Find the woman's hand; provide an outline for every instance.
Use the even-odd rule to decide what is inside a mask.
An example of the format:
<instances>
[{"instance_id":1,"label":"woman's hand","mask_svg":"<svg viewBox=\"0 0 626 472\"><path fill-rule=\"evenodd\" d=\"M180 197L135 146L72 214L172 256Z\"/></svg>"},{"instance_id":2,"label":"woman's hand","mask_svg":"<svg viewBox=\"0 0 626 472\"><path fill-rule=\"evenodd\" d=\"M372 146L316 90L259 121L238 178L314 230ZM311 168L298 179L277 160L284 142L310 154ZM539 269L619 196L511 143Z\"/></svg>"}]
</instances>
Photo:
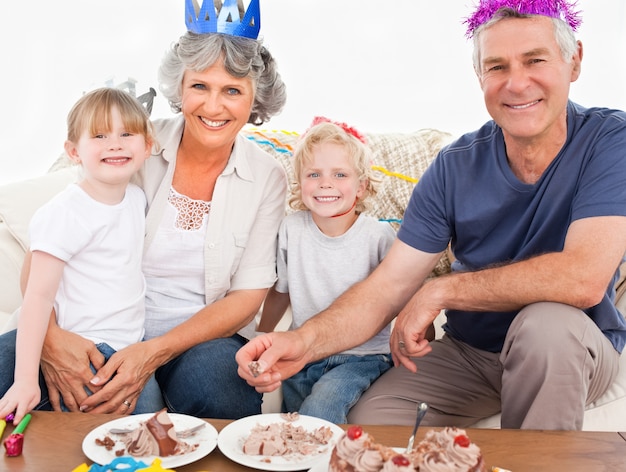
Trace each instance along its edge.
<instances>
[{"instance_id":1,"label":"woman's hand","mask_svg":"<svg viewBox=\"0 0 626 472\"><path fill-rule=\"evenodd\" d=\"M92 392L98 389L89 384L89 380L94 376L90 368L90 363L94 365L97 370L104 364L104 357L98 350L94 343L78 335L57 327L56 322L51 322L44 341L41 359L41 367L47 387L51 406L57 411L61 410L60 398L70 411L78 411L81 404L89 396L83 387L88 387Z\"/></svg>"},{"instance_id":2,"label":"woman's hand","mask_svg":"<svg viewBox=\"0 0 626 472\"><path fill-rule=\"evenodd\" d=\"M90 388L98 391L92 395L84 398L80 405L80 410L84 412L97 413L116 413L129 414L134 410L137 398L153 373L161 364L152 348L155 344L150 341L134 343L112 355L104 366L99 369L89 382Z\"/></svg>"}]
</instances>

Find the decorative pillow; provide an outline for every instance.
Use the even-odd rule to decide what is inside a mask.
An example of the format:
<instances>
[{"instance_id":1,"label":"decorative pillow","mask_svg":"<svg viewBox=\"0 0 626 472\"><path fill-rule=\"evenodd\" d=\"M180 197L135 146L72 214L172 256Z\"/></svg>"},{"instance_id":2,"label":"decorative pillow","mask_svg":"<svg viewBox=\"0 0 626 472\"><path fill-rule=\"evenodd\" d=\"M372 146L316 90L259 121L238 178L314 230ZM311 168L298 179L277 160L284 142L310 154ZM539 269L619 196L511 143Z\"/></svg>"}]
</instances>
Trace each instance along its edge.
<instances>
[{"instance_id":1,"label":"decorative pillow","mask_svg":"<svg viewBox=\"0 0 626 472\"><path fill-rule=\"evenodd\" d=\"M414 186L442 147L452 141L453 137L448 133L432 129L425 129L410 133L364 133L373 152L374 168L381 181L368 213L380 219L389 220L396 229L398 228ZM290 184L294 182L293 168L291 158L299 136L296 132L249 129L243 133L276 158L285 168ZM448 256L445 254L432 275L437 275L448 272L450 263Z\"/></svg>"}]
</instances>

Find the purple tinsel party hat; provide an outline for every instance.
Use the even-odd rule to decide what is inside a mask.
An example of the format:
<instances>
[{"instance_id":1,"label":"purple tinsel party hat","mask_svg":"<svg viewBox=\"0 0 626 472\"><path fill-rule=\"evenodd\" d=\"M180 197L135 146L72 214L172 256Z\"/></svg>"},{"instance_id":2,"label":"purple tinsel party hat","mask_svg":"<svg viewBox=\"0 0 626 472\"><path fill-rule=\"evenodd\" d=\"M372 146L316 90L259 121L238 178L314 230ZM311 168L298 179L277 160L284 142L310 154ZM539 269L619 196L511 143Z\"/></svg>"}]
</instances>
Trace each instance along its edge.
<instances>
[{"instance_id":1,"label":"purple tinsel party hat","mask_svg":"<svg viewBox=\"0 0 626 472\"><path fill-rule=\"evenodd\" d=\"M521 14L538 15L546 16L563 20L576 32L581 23L580 11L575 11L577 1L557 0L480 0L474 13L470 16L466 18L464 22L467 26L466 37L471 38L476 28L488 21L502 8L510 8Z\"/></svg>"}]
</instances>

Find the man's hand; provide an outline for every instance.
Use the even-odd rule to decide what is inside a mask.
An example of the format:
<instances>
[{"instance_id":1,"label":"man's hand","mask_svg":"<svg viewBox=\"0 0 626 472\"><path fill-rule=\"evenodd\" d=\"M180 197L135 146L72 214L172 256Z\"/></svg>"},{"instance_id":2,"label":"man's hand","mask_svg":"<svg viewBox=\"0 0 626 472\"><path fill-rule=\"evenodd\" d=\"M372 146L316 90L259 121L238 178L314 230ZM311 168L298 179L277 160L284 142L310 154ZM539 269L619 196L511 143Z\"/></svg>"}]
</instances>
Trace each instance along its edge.
<instances>
[{"instance_id":1,"label":"man's hand","mask_svg":"<svg viewBox=\"0 0 626 472\"><path fill-rule=\"evenodd\" d=\"M301 370L309 360L307 356L308 350L298 330L283 332L273 332L260 335L251 340L236 353L236 360L238 364L238 374L260 393L270 392L277 389L281 384L282 380L288 378ZM249 368L254 361L258 370Z\"/></svg>"},{"instance_id":2,"label":"man's hand","mask_svg":"<svg viewBox=\"0 0 626 472\"><path fill-rule=\"evenodd\" d=\"M89 385L89 380L94 376L90 368L90 363L99 369L104 363L104 357L98 350L94 343L76 334L61 329L55 324L51 323L46 336L42 350L41 367L48 390L50 402L55 411L61 411L60 398L70 411L79 411L79 407L88 395L83 387L87 387L92 391L96 391L97 387Z\"/></svg>"},{"instance_id":3,"label":"man's hand","mask_svg":"<svg viewBox=\"0 0 626 472\"><path fill-rule=\"evenodd\" d=\"M424 284L401 311L396 320L390 339L390 347L395 366L403 365L413 373L417 370L415 364L411 361L410 357L421 357L429 353L432 349L429 343L433 338L434 332L433 320L439 315L441 308L436 300L434 285L431 282Z\"/></svg>"}]
</instances>

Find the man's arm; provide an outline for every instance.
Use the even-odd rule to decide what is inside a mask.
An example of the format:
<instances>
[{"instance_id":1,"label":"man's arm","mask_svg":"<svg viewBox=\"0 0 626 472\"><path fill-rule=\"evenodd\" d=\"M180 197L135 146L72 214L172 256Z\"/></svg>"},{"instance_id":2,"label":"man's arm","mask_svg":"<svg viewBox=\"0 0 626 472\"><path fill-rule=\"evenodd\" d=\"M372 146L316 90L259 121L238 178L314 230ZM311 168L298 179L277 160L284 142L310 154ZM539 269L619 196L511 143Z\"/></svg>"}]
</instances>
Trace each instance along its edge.
<instances>
[{"instance_id":1,"label":"man's arm","mask_svg":"<svg viewBox=\"0 0 626 472\"><path fill-rule=\"evenodd\" d=\"M626 217L607 216L581 219L572 223L568 231L563 251L543 254L518 262L472 272L457 273L430 280L416 293L397 318L392 337L392 353L399 356L403 365L414 370L414 364L407 358L419 355L421 350L413 343L416 336L423 328L424 321L442 309L453 309L473 311L509 311L516 310L535 302L548 301L563 303L583 309L599 304L606 291L609 283L619 265L626 250ZM401 341L408 347L401 351L395 347Z\"/></svg>"},{"instance_id":2,"label":"man's arm","mask_svg":"<svg viewBox=\"0 0 626 472\"><path fill-rule=\"evenodd\" d=\"M626 217L608 216L582 219L572 223L567 234L563 251L540 255L524 261L480 271L463 273L437 281L440 297L446 300L445 308L484 311L502 311L518 309L531 303L542 301L558 302L584 309L595 305L600 302L626 251Z\"/></svg>"},{"instance_id":3,"label":"man's arm","mask_svg":"<svg viewBox=\"0 0 626 472\"><path fill-rule=\"evenodd\" d=\"M337 299L327 310L312 318L302 326L301 332L310 347L312 360L316 360L361 344L369 339L390 323L424 282L440 259L441 253L433 254L419 251L396 238L391 250L367 279L355 285ZM349 333L349 336L338 336L337 333Z\"/></svg>"},{"instance_id":4,"label":"man's arm","mask_svg":"<svg viewBox=\"0 0 626 472\"><path fill-rule=\"evenodd\" d=\"M245 345L238 353L239 374L259 391L271 391L278 387L281 379L287 378L300 370L306 363L323 358L361 344L372 337L390 322L420 286L438 262L442 254L431 254L419 251L396 239L391 249L378 267L363 281L356 284L336 300L329 308L310 319L299 329L282 333L274 332L258 336ZM264 373L255 378L250 372L249 365L253 361L260 361Z\"/></svg>"}]
</instances>

